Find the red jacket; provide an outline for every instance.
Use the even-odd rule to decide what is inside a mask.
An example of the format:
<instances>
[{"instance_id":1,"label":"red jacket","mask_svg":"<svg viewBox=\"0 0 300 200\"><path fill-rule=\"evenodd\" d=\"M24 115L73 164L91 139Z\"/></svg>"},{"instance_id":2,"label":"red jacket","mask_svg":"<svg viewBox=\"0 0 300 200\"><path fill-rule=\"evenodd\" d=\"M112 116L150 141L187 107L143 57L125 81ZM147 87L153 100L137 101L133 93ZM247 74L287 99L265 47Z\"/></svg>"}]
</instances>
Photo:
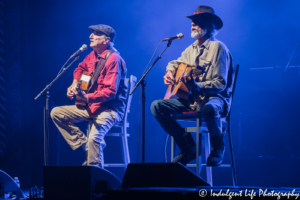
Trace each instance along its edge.
<instances>
[{"instance_id":1,"label":"red jacket","mask_svg":"<svg viewBox=\"0 0 300 200\"><path fill-rule=\"evenodd\" d=\"M109 57L100 73L99 77L87 95L88 97L88 110L91 116L99 114L101 111L109 109L117 111L121 118L123 117L125 110L126 101L128 88L126 80L126 75L127 69L124 61L118 53L114 52ZM79 80L83 71L87 71L91 77L93 76L99 59L104 59L109 49L106 49L102 54L97 57L96 51L93 51L88 55L85 58L78 66L73 73L74 79Z\"/></svg>"}]
</instances>

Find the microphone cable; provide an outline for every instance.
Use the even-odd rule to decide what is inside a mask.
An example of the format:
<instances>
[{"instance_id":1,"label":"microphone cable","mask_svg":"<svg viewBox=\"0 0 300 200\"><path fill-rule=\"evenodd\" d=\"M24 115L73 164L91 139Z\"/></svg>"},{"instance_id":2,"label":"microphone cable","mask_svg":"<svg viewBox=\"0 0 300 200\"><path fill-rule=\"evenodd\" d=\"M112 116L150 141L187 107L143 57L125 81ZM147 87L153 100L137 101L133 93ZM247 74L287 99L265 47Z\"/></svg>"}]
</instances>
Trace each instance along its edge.
<instances>
[{"instance_id":1,"label":"microphone cable","mask_svg":"<svg viewBox=\"0 0 300 200\"><path fill-rule=\"evenodd\" d=\"M57 75L58 77L60 74L63 70L65 66L69 61L72 57L70 57L62 67L59 71Z\"/></svg>"},{"instance_id":2,"label":"microphone cable","mask_svg":"<svg viewBox=\"0 0 300 200\"><path fill-rule=\"evenodd\" d=\"M152 61L153 57L155 54L162 41L165 41L163 40L161 41L160 41L155 50L147 65L143 73L144 74L147 70L151 61Z\"/></svg>"},{"instance_id":3,"label":"microphone cable","mask_svg":"<svg viewBox=\"0 0 300 200\"><path fill-rule=\"evenodd\" d=\"M141 111L140 109L141 105L141 99L142 91L141 93L142 86L140 85L139 101L139 112L138 116L139 114L138 119L138 140L137 149L136 164L138 161L139 152L140 140L140 125L141 123L140 124L141 113L140 115ZM156 48L145 69L144 68L143 76L144 74L147 70L157 50L163 40L161 41L160 41Z\"/></svg>"}]
</instances>

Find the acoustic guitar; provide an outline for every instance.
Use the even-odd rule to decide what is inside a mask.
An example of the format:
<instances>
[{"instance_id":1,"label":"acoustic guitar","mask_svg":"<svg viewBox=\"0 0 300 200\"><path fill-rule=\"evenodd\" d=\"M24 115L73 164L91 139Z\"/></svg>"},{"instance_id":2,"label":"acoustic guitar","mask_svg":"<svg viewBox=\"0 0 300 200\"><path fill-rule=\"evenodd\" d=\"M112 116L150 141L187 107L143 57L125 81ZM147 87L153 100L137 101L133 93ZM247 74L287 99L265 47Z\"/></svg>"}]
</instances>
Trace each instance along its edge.
<instances>
[{"instance_id":1,"label":"acoustic guitar","mask_svg":"<svg viewBox=\"0 0 300 200\"><path fill-rule=\"evenodd\" d=\"M79 81L79 82L76 83L76 90L79 92L81 92L81 90L85 92L87 91L89 86L89 82L91 78L92 77L88 75L88 71L83 71L83 72ZM81 106L85 107L86 106L86 102L81 99L80 97L76 96L76 97L75 105L77 106Z\"/></svg>"},{"instance_id":2,"label":"acoustic guitar","mask_svg":"<svg viewBox=\"0 0 300 200\"><path fill-rule=\"evenodd\" d=\"M181 75L189 72L191 71L193 72L191 72L195 80L197 80L201 74L206 72L205 69L205 67L201 66L200 65L196 67L194 66L190 66L184 63L181 63L175 71L174 69L173 75L175 84L173 85L169 85L165 95L164 98L165 99L176 98L187 99L191 89L191 87L187 85L179 79Z\"/></svg>"}]
</instances>

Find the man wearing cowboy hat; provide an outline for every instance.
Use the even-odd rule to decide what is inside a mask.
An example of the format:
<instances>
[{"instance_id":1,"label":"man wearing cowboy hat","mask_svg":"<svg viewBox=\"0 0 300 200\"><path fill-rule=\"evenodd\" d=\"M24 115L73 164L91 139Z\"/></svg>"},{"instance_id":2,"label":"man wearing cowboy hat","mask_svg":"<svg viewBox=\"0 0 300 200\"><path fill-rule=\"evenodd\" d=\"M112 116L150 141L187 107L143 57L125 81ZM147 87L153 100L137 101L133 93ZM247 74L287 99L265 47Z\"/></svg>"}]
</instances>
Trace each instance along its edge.
<instances>
[{"instance_id":1,"label":"man wearing cowboy hat","mask_svg":"<svg viewBox=\"0 0 300 200\"><path fill-rule=\"evenodd\" d=\"M90 47L93 49L78 66L73 73L73 82L67 90L67 96L72 100L75 94L88 104L85 108L73 105L56 107L52 109L51 114L52 119L64 138L74 151L81 146L86 152L86 161L83 165L93 166L103 168L104 162L103 150L106 145L104 138L106 134L114 124L123 118L125 111L126 98L128 89L126 81L126 75L127 69L124 61L118 52L113 47L114 41L116 34L114 29L107 25L101 24L88 27L93 31L90 36ZM76 84L81 78L83 71L87 71L91 79L91 85L88 93L77 91ZM88 137L74 124L83 121L88 118L94 121Z\"/></svg>"},{"instance_id":2,"label":"man wearing cowboy hat","mask_svg":"<svg viewBox=\"0 0 300 200\"><path fill-rule=\"evenodd\" d=\"M210 135L212 149L207 161L207 165L216 166L220 165L223 159L224 151L224 141L220 121L220 114L224 115L228 114L230 108L233 79L233 66L231 54L225 45L221 42L215 39L216 31L222 28L223 24L222 20L217 16L212 7L200 5L192 15L186 16L192 20L191 37L197 39L196 41L183 51L181 57L168 63L166 70L166 74L164 77L164 83L167 85L174 85L174 80L173 73L181 62L193 66L202 66L207 71L195 80L190 73L186 73L180 79L192 88L192 92L187 99L179 99L175 98L171 99L157 100L152 103L151 108L152 113L161 125L165 131L173 137L181 152L172 162L180 162L185 165L196 158L196 145L190 133L186 133L182 127L169 115L173 112L182 112L194 110L200 110L202 115L206 120Z\"/></svg>"}]
</instances>

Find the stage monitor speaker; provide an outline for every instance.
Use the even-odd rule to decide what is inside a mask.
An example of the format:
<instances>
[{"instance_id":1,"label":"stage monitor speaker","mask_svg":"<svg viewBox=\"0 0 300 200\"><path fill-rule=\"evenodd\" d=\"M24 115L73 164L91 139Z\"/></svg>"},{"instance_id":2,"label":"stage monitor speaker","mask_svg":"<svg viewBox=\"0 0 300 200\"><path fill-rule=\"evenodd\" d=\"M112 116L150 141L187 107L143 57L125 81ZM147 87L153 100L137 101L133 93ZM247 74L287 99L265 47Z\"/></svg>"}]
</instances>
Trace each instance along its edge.
<instances>
[{"instance_id":1,"label":"stage monitor speaker","mask_svg":"<svg viewBox=\"0 0 300 200\"><path fill-rule=\"evenodd\" d=\"M62 199L66 200L85 199L91 200L95 198L95 196L101 196L101 194L105 193L107 189L121 189L121 182L117 177L107 170L91 166L45 166L43 170L44 194L45 199Z\"/></svg>"},{"instance_id":2,"label":"stage monitor speaker","mask_svg":"<svg viewBox=\"0 0 300 200\"><path fill-rule=\"evenodd\" d=\"M15 199L24 198L24 196L21 190L16 183L12 177L11 177L3 171L0 170L0 199L10 199L8 198Z\"/></svg>"},{"instance_id":3,"label":"stage monitor speaker","mask_svg":"<svg viewBox=\"0 0 300 200\"><path fill-rule=\"evenodd\" d=\"M207 186L211 186L207 182L187 168L179 163L147 163L145 164L129 164L125 173L122 184L122 188L131 188L152 187L184 187Z\"/></svg>"}]
</instances>

